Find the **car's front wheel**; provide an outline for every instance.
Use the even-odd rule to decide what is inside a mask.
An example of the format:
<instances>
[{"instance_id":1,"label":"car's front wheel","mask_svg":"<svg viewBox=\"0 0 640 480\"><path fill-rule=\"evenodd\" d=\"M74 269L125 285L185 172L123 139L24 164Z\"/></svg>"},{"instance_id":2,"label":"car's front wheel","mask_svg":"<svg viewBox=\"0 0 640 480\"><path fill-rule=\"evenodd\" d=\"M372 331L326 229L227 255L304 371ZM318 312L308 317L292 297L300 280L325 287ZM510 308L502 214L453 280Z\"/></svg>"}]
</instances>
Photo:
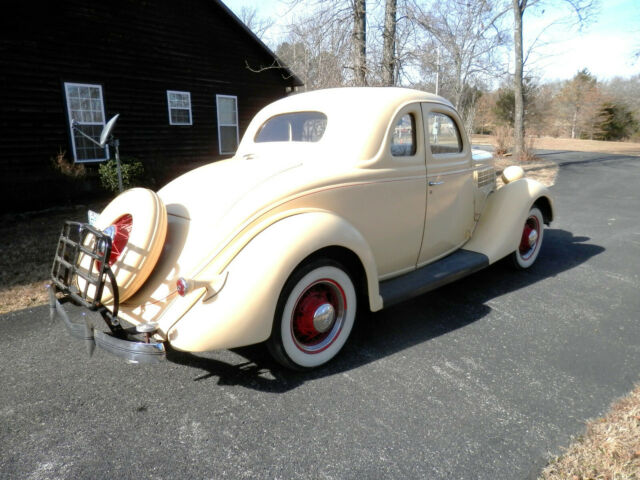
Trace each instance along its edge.
<instances>
[{"instance_id":1,"label":"car's front wheel","mask_svg":"<svg viewBox=\"0 0 640 480\"><path fill-rule=\"evenodd\" d=\"M519 245L516 251L512 255L512 261L514 266L519 269L526 269L532 266L536 260L539 253L543 239L544 229L544 221L542 213L537 207L532 207L524 224Z\"/></svg>"},{"instance_id":2,"label":"car's front wheel","mask_svg":"<svg viewBox=\"0 0 640 480\"><path fill-rule=\"evenodd\" d=\"M281 293L276 310L272 334L267 343L269 351L276 360L285 367L297 370L304 370L314 368L324 364L336 356L345 343L352 329L356 314L357 296L354 284L347 270L340 264L331 260L317 260L300 267L290 276Z\"/></svg>"}]
</instances>

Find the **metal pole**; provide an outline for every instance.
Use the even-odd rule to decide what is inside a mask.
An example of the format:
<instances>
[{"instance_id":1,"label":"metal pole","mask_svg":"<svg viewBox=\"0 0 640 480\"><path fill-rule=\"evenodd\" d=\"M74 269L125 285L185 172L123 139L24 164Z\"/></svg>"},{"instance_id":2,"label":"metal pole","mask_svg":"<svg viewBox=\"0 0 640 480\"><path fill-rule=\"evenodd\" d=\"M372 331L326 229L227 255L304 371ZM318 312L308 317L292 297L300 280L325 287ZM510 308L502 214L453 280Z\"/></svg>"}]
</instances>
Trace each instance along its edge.
<instances>
[{"instance_id":1,"label":"metal pole","mask_svg":"<svg viewBox=\"0 0 640 480\"><path fill-rule=\"evenodd\" d=\"M439 96L439 82L440 62L440 46L438 46L437 52L436 79L435 94Z\"/></svg>"},{"instance_id":2,"label":"metal pole","mask_svg":"<svg viewBox=\"0 0 640 480\"><path fill-rule=\"evenodd\" d=\"M121 194L123 191L123 186L122 173L119 152L119 139L113 139L113 144L115 148L115 155L117 170L118 181L119 191Z\"/></svg>"}]
</instances>

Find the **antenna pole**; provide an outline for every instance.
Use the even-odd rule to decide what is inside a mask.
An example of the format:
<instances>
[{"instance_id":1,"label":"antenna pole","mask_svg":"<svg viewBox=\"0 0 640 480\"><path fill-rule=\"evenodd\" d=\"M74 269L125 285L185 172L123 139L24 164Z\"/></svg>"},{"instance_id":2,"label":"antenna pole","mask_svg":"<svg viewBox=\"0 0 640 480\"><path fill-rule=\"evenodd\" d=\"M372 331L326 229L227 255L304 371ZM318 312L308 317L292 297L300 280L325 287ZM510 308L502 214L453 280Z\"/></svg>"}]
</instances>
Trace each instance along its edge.
<instances>
[{"instance_id":1,"label":"antenna pole","mask_svg":"<svg viewBox=\"0 0 640 480\"><path fill-rule=\"evenodd\" d=\"M123 187L122 172L119 151L119 139L115 138L112 140L115 150L115 156L117 171L119 191L121 194L123 191Z\"/></svg>"}]
</instances>

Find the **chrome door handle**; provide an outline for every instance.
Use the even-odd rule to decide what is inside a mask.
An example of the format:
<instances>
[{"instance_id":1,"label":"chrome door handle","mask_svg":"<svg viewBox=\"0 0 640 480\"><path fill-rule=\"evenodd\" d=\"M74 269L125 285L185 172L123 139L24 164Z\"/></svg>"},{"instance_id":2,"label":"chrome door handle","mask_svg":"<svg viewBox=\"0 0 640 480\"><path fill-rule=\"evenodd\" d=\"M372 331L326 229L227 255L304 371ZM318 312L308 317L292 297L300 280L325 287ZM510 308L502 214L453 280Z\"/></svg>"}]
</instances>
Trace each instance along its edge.
<instances>
[{"instance_id":1,"label":"chrome door handle","mask_svg":"<svg viewBox=\"0 0 640 480\"><path fill-rule=\"evenodd\" d=\"M429 186L433 186L440 185L444 184L444 181L440 181L436 182L432 181L430 181L428 182Z\"/></svg>"}]
</instances>

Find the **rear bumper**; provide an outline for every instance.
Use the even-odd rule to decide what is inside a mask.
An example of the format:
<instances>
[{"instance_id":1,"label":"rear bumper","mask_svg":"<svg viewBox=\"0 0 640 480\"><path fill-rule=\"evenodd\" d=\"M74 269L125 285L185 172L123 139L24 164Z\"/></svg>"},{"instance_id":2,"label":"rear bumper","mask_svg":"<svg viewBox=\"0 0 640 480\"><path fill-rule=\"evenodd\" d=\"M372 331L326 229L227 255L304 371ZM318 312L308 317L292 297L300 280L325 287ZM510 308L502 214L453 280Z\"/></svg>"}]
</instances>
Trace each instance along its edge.
<instances>
[{"instance_id":1,"label":"rear bumper","mask_svg":"<svg viewBox=\"0 0 640 480\"><path fill-rule=\"evenodd\" d=\"M156 363L165 359L166 351L163 343L148 342L140 341L134 337L132 333L123 330L123 339L112 334L95 329L87 319L81 323L72 321L63 305L56 297L54 288L49 286L50 308L50 316L52 320L56 317L60 318L71 335L83 341L88 354L92 355L96 345L114 355L124 359L131 363Z\"/></svg>"}]
</instances>

